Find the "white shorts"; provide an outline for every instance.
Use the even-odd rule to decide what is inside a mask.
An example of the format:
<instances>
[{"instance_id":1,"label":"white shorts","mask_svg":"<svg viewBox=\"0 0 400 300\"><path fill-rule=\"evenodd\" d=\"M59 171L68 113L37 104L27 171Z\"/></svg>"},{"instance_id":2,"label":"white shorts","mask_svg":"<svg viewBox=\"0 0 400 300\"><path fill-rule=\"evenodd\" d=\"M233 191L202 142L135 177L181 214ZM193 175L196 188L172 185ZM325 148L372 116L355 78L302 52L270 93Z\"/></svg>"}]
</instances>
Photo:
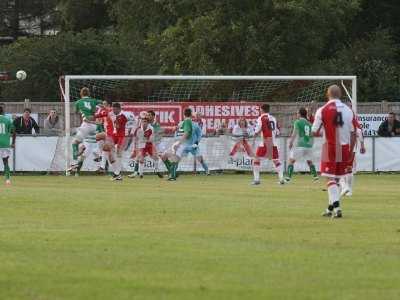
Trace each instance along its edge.
<instances>
[{"instance_id":1,"label":"white shorts","mask_svg":"<svg viewBox=\"0 0 400 300\"><path fill-rule=\"evenodd\" d=\"M9 148L0 148L0 157L2 158L6 158L11 156L11 149Z\"/></svg>"},{"instance_id":2,"label":"white shorts","mask_svg":"<svg viewBox=\"0 0 400 300\"><path fill-rule=\"evenodd\" d=\"M313 161L313 153L312 148L298 147L293 147L290 151L289 158L297 161L303 159L307 161Z\"/></svg>"},{"instance_id":3,"label":"white shorts","mask_svg":"<svg viewBox=\"0 0 400 300\"><path fill-rule=\"evenodd\" d=\"M95 135L96 133L96 124L94 124L86 122L82 122L81 126L77 129L76 139L81 142L86 138L91 135Z\"/></svg>"},{"instance_id":4,"label":"white shorts","mask_svg":"<svg viewBox=\"0 0 400 300\"><path fill-rule=\"evenodd\" d=\"M166 151L168 147L167 148L167 143L162 141L160 142L155 144L155 149L156 147L157 154L161 154L165 152Z\"/></svg>"}]
</instances>

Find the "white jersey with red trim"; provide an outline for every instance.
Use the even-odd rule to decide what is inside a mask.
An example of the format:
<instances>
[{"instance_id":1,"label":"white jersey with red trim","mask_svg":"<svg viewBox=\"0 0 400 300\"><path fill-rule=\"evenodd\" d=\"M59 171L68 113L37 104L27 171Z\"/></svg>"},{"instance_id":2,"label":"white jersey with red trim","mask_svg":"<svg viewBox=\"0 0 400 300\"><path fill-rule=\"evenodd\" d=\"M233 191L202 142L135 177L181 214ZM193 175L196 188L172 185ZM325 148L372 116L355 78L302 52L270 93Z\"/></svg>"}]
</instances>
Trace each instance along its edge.
<instances>
[{"instance_id":1,"label":"white jersey with red trim","mask_svg":"<svg viewBox=\"0 0 400 300\"><path fill-rule=\"evenodd\" d=\"M153 129L151 125L147 125L147 128L145 129L144 130L143 125L141 125L141 126L137 128L135 134L136 138L137 148L140 149L145 148L146 144L148 143L152 143L153 141Z\"/></svg>"},{"instance_id":2,"label":"white jersey with red trim","mask_svg":"<svg viewBox=\"0 0 400 300\"><path fill-rule=\"evenodd\" d=\"M355 131L354 120L355 120L355 116L352 110L346 105L338 99L334 99L329 101L322 107L317 110L312 128L312 132L320 132L321 129L323 129L324 135L324 139L325 143L332 145L350 145L351 137L351 133Z\"/></svg>"},{"instance_id":3,"label":"white jersey with red trim","mask_svg":"<svg viewBox=\"0 0 400 300\"><path fill-rule=\"evenodd\" d=\"M253 135L251 128L247 127L240 127L238 124L234 126L232 130L232 135L234 139L239 139L248 138Z\"/></svg>"},{"instance_id":4,"label":"white jersey with red trim","mask_svg":"<svg viewBox=\"0 0 400 300\"><path fill-rule=\"evenodd\" d=\"M127 117L128 121L126 125L127 131L128 129L128 134L134 130L139 127L139 121L137 116L131 111L124 111L125 116Z\"/></svg>"},{"instance_id":5,"label":"white jersey with red trim","mask_svg":"<svg viewBox=\"0 0 400 300\"><path fill-rule=\"evenodd\" d=\"M263 137L263 141L269 140L269 138L272 142L273 146L277 146L277 143L276 138L279 134L279 127L277 121L275 117L267 113L264 113L257 119L255 129L255 134L259 134L260 132L262 139Z\"/></svg>"}]
</instances>

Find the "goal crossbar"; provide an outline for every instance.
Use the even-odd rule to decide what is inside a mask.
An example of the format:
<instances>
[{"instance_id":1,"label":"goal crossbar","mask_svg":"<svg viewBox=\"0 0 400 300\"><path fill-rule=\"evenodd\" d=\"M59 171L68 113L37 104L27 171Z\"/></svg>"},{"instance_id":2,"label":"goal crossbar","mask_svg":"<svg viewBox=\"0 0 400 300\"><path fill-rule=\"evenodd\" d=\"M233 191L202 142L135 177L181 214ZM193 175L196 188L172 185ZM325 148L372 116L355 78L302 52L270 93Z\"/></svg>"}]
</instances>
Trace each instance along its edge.
<instances>
[{"instance_id":1,"label":"goal crossbar","mask_svg":"<svg viewBox=\"0 0 400 300\"><path fill-rule=\"evenodd\" d=\"M152 80L156 81L165 80L175 80L179 81L192 80L237 81L241 80L254 81L287 81L294 80L311 81L324 80L341 81L341 85L345 90L345 92L350 99L353 105L353 109L356 114L357 110L357 76L351 75L352 76L331 75L327 76L323 75L295 76L297 75L285 76L248 76L242 75L238 76L234 75L225 76L221 75L152 75L66 75L63 77L64 83L64 88L60 83L61 91L63 95L65 107L65 122L66 148L66 169L69 164L69 157L70 153L69 148L71 129L71 125L69 116L71 112L70 105L71 100L70 93L71 81L76 80ZM343 81L351 81L351 97L343 82Z\"/></svg>"}]
</instances>

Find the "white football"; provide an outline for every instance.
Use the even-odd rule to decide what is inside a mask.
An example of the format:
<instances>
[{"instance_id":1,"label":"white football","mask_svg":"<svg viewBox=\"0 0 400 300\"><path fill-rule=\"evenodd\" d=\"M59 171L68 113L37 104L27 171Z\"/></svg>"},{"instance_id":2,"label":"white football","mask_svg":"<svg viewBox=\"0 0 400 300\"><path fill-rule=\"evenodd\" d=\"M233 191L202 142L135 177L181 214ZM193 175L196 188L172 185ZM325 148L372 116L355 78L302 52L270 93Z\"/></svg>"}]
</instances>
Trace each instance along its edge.
<instances>
[{"instance_id":1,"label":"white football","mask_svg":"<svg viewBox=\"0 0 400 300\"><path fill-rule=\"evenodd\" d=\"M16 77L17 79L23 81L21 80L25 80L27 76L27 73L25 71L21 70L19 70L18 72L17 70Z\"/></svg>"}]
</instances>

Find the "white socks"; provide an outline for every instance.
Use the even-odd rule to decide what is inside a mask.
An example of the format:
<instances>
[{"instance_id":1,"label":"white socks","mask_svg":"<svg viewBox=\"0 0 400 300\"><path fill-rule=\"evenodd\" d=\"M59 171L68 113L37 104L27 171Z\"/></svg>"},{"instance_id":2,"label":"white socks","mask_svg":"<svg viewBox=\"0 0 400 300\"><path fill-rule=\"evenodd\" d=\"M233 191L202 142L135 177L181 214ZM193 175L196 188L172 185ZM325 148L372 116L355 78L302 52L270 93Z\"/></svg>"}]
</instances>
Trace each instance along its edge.
<instances>
[{"instance_id":1,"label":"white socks","mask_svg":"<svg viewBox=\"0 0 400 300\"><path fill-rule=\"evenodd\" d=\"M115 163L111 164L113 169L114 174L116 175L120 175L121 169L121 159L118 157L116 157L114 162Z\"/></svg>"},{"instance_id":2,"label":"white socks","mask_svg":"<svg viewBox=\"0 0 400 300\"><path fill-rule=\"evenodd\" d=\"M340 199L339 187L337 186L336 182L331 180L332 181L328 181L327 185L328 193L329 205L333 205L333 203L338 202Z\"/></svg>"},{"instance_id":3,"label":"white socks","mask_svg":"<svg viewBox=\"0 0 400 300\"><path fill-rule=\"evenodd\" d=\"M141 176L143 176L144 164L144 162L139 162L139 168L138 169L140 177Z\"/></svg>"},{"instance_id":4,"label":"white socks","mask_svg":"<svg viewBox=\"0 0 400 300\"><path fill-rule=\"evenodd\" d=\"M260 180L260 168L261 170L260 163L258 162L254 162L253 165L253 169L254 181L259 182Z\"/></svg>"}]
</instances>

